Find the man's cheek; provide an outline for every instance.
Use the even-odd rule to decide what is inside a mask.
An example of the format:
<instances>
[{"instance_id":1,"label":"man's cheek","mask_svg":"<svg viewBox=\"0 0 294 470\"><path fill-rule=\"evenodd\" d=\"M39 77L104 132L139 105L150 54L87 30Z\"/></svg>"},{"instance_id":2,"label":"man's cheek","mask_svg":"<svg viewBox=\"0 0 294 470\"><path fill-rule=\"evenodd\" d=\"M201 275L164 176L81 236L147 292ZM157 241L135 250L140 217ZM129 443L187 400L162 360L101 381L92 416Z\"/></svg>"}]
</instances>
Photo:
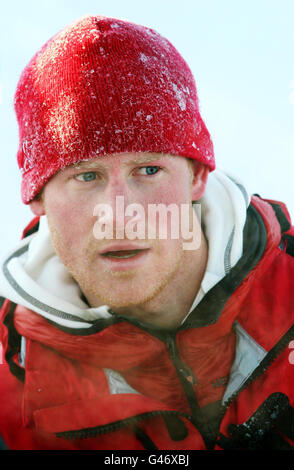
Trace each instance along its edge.
<instances>
[{"instance_id":1,"label":"man's cheek","mask_svg":"<svg viewBox=\"0 0 294 470\"><path fill-rule=\"evenodd\" d=\"M94 220L92 214L87 214L86 210L78 207L72 206L61 206L56 210L52 210L48 212L48 219L50 219L51 223L59 232L63 234L67 237L76 234L82 233L93 228Z\"/></svg>"}]
</instances>

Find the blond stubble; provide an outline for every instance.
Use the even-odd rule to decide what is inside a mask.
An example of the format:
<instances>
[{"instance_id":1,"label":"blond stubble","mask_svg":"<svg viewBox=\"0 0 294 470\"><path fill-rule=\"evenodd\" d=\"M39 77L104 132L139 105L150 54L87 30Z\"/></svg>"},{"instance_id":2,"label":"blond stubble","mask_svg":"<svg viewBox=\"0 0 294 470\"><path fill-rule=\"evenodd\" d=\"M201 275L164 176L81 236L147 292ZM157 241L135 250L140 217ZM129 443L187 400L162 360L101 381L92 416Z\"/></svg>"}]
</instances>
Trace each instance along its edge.
<instances>
[{"instance_id":1,"label":"blond stubble","mask_svg":"<svg viewBox=\"0 0 294 470\"><path fill-rule=\"evenodd\" d=\"M145 290L145 285L149 285L153 284L147 279L141 287L142 291L134 295L134 300L127 300L117 299L118 295L113 296L110 288L107 292L103 293L93 278L89 274L89 269L85 268L78 269L77 264L73 258L68 252L68 247L65 243L62 236L56 229L47 211L48 226L51 234L51 238L53 246L57 255L64 265L69 273L79 286L81 290L88 300L92 308L104 305L108 305L112 307L130 307L142 305L153 300L163 291L172 280L176 274L182 261L184 253L183 249L179 251L178 259L155 285L151 291ZM115 272L104 268L105 275L110 275L112 279L116 280L117 282L134 279L139 270L138 268L127 272ZM91 255L94 251L95 242L90 241L89 245L85 251L85 266L92 264ZM141 297L143 289L147 293ZM153 276L152 271L148 275Z\"/></svg>"}]
</instances>

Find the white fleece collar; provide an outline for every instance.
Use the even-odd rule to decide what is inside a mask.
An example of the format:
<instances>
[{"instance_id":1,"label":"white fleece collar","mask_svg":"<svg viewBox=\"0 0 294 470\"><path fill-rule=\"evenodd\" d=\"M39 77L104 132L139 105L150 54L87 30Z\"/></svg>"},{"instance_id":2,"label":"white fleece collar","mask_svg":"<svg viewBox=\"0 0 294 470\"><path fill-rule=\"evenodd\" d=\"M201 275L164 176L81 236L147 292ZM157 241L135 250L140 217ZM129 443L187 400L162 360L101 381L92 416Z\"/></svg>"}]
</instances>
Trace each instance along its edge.
<instances>
[{"instance_id":1,"label":"white fleece collar","mask_svg":"<svg viewBox=\"0 0 294 470\"><path fill-rule=\"evenodd\" d=\"M0 295L33 310L48 319L60 325L75 328L88 328L95 319L112 317L106 305L98 308L89 308L82 298L80 288L70 275L57 256L52 245L46 217L41 218L38 232L22 240L18 247L9 254L1 264ZM246 211L249 204L249 197L243 185L219 170L215 171L209 175L205 193L201 200L201 221L208 243L209 249L207 269L199 291L188 314L192 311L210 289L226 275L242 256L243 242L243 230L246 218ZM11 257L16 251L20 255Z\"/></svg>"},{"instance_id":2,"label":"white fleece collar","mask_svg":"<svg viewBox=\"0 0 294 470\"><path fill-rule=\"evenodd\" d=\"M207 292L223 278L236 264L243 254L243 230L246 220L246 215L250 200L248 193L242 183L235 178L219 170L215 170L209 176L205 192L201 200L201 220L204 233L208 242L208 260L204 277L202 281L200 290L196 296L194 301L188 314L197 306Z\"/></svg>"}]
</instances>

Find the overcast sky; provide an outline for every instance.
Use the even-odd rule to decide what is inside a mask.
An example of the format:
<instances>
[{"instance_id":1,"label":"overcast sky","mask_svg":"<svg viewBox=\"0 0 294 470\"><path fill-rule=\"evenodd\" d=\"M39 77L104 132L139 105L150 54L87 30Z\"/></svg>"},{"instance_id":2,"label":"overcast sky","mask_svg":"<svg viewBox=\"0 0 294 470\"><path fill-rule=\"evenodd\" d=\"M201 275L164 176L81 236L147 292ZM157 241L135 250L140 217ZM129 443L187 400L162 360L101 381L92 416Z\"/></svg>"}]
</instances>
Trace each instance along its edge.
<instances>
[{"instance_id":1,"label":"overcast sky","mask_svg":"<svg viewBox=\"0 0 294 470\"><path fill-rule=\"evenodd\" d=\"M31 218L30 210L21 203L20 192L20 178L16 161L18 134L13 107L13 96L20 73L37 50L52 36L66 25L86 14L96 14L125 19L153 28L171 41L187 61L195 75L202 115L211 134L214 143L217 166L240 178L251 193L257 193L266 198L282 200L286 203L294 220L293 181L294 159L294 62L293 58L294 42L294 0L249 0L245 1L235 0L150 0L143 2L136 0L26 0L0 1L0 98L2 183L0 187L1 198L0 257L17 243L23 228Z\"/></svg>"}]
</instances>

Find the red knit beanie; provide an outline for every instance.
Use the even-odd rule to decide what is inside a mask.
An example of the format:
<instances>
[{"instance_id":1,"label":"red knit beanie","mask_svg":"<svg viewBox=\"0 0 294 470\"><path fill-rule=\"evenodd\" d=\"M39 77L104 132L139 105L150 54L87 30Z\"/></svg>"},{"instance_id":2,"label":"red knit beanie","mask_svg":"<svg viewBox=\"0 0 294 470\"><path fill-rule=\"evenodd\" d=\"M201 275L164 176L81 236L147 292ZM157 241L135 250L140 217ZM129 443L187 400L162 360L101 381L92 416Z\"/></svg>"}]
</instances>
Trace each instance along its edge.
<instances>
[{"instance_id":1,"label":"red knit beanie","mask_svg":"<svg viewBox=\"0 0 294 470\"><path fill-rule=\"evenodd\" d=\"M31 60L20 77L15 96L15 108L18 120L20 141L17 158L22 174L22 198L24 203L29 203L38 193L49 179L62 168L82 160L87 160L103 155L130 152L150 152L177 155L194 159L206 164L212 171L215 167L212 140L200 115L194 78L187 64L170 42L151 29L122 20L97 16L87 16L72 24L50 39Z\"/></svg>"}]
</instances>

